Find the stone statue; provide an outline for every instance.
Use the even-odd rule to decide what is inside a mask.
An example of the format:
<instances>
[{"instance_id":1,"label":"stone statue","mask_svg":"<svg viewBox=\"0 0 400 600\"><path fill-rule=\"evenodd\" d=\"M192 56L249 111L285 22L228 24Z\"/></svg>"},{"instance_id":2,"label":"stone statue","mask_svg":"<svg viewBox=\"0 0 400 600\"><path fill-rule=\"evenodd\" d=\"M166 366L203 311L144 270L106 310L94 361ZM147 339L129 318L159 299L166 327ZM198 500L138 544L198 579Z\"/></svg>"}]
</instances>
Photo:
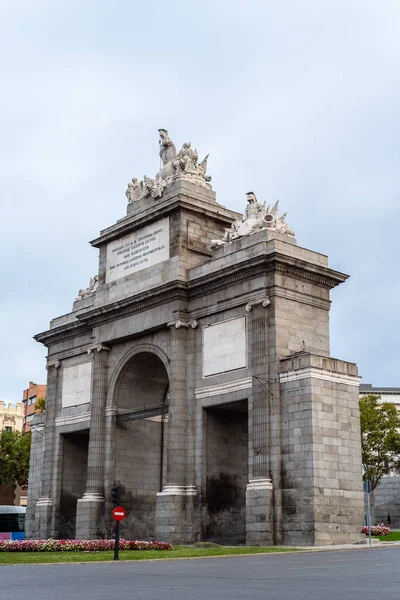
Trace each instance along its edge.
<instances>
[{"instance_id":1,"label":"stone statue","mask_svg":"<svg viewBox=\"0 0 400 600\"><path fill-rule=\"evenodd\" d=\"M168 134L168 130L164 129L159 129L160 141L159 139L160 149L159 153L163 166L170 163L175 159L176 155L176 148L174 144Z\"/></svg>"},{"instance_id":2,"label":"stone statue","mask_svg":"<svg viewBox=\"0 0 400 600\"><path fill-rule=\"evenodd\" d=\"M206 155L206 156L198 166L198 170L199 172L204 178L206 182L210 182L212 177L206 174L207 168L208 155Z\"/></svg>"},{"instance_id":3,"label":"stone statue","mask_svg":"<svg viewBox=\"0 0 400 600\"><path fill-rule=\"evenodd\" d=\"M96 275L92 278L90 278L89 284L88 288L84 289L80 289L78 293L78 298L75 300L80 300L82 299L90 296L96 292L98 287L98 275Z\"/></svg>"},{"instance_id":4,"label":"stone statue","mask_svg":"<svg viewBox=\"0 0 400 600\"><path fill-rule=\"evenodd\" d=\"M131 182L128 183L128 186L126 191L125 194L128 200L129 204L133 202L135 202L139 200L142 194L142 188L141 183L138 182L137 178L134 177Z\"/></svg>"},{"instance_id":5,"label":"stone statue","mask_svg":"<svg viewBox=\"0 0 400 600\"><path fill-rule=\"evenodd\" d=\"M159 172L152 178L144 177L143 181L139 182L135 177L129 184L125 193L129 205L142 199L151 197L155 199L161 198L166 187L175 181L180 180L186 180L202 187L211 188L210 183L211 177L206 174L208 155L198 165L198 151L191 148L191 142L184 142L181 150L177 153L175 145L169 136L168 130L164 129L159 129L159 143L160 147L159 154L161 160L162 166Z\"/></svg>"},{"instance_id":6,"label":"stone statue","mask_svg":"<svg viewBox=\"0 0 400 600\"><path fill-rule=\"evenodd\" d=\"M286 224L286 213L279 217L279 200L275 203L271 210L270 205L266 208L265 203L261 205L257 200L256 195L252 192L247 192L247 199L248 203L242 221L236 221L232 224L230 229L226 229L223 237L218 240L212 240L211 247L213 249L217 248L238 238L252 234L263 229L268 229L276 231L281 234L294 237L296 233Z\"/></svg>"},{"instance_id":7,"label":"stone statue","mask_svg":"<svg viewBox=\"0 0 400 600\"><path fill-rule=\"evenodd\" d=\"M229 229L226 227L224 235L220 240L212 240L211 248L216 248L226 244L240 237L238 230L243 221L234 221Z\"/></svg>"},{"instance_id":8,"label":"stone statue","mask_svg":"<svg viewBox=\"0 0 400 600\"><path fill-rule=\"evenodd\" d=\"M154 199L161 198L163 194L164 188L166 187L167 183L158 175L156 175L156 177L152 184L151 193L151 195Z\"/></svg>"},{"instance_id":9,"label":"stone statue","mask_svg":"<svg viewBox=\"0 0 400 600\"><path fill-rule=\"evenodd\" d=\"M197 150L192 151L191 146L191 142L187 142L183 144L182 148L176 157L173 163L174 167L176 171L187 172L196 172L196 167L198 159L198 154Z\"/></svg>"},{"instance_id":10,"label":"stone statue","mask_svg":"<svg viewBox=\"0 0 400 600\"><path fill-rule=\"evenodd\" d=\"M265 204L262 206L257 200L256 195L252 192L247 192L247 198L248 204L245 210L245 214L242 222L237 226L235 225L238 235L241 236L248 235L258 230L262 227L262 220L265 213Z\"/></svg>"},{"instance_id":11,"label":"stone statue","mask_svg":"<svg viewBox=\"0 0 400 600\"><path fill-rule=\"evenodd\" d=\"M280 218L279 216L276 226L276 230L280 233L294 237L295 236L295 232L287 225L286 221L286 217L287 213L284 213Z\"/></svg>"},{"instance_id":12,"label":"stone statue","mask_svg":"<svg viewBox=\"0 0 400 600\"><path fill-rule=\"evenodd\" d=\"M149 197L151 194L152 188L154 184L154 179L149 178L148 179L146 175L144 176L143 185L143 190L142 197Z\"/></svg>"}]
</instances>

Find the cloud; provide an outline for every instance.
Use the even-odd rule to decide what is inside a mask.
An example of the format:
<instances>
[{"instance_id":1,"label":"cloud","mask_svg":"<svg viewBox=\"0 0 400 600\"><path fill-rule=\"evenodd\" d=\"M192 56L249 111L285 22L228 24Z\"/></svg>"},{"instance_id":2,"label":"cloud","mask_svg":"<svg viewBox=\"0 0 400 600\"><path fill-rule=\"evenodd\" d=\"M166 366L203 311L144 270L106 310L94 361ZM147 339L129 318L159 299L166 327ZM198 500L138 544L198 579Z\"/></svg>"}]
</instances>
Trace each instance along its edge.
<instances>
[{"instance_id":1,"label":"cloud","mask_svg":"<svg viewBox=\"0 0 400 600\"><path fill-rule=\"evenodd\" d=\"M331 267L352 273L350 281L332 293L332 355L358 362L364 379L380 385L398 385L397 317L399 236L399 141L398 100L400 89L399 2L384 0L377 11L375 2L341 1L326 4L322 12L320 2L206 1L197 6L186 2L53 2L28 0L1 4L1 100L0 181L2 201L0 278L3 284L0 298L3 376L0 394L18 400L29 380L44 380L44 349L30 338L47 327L51 318L68 312L78 289L84 287L97 268L97 252L86 243L125 214L125 185L131 177L154 173L158 166L157 128L167 127L178 145L190 139L201 155L210 153L209 169L219 202L242 212L247 190L252 187L262 201L279 198L301 245L329 255Z\"/></svg>"}]
</instances>

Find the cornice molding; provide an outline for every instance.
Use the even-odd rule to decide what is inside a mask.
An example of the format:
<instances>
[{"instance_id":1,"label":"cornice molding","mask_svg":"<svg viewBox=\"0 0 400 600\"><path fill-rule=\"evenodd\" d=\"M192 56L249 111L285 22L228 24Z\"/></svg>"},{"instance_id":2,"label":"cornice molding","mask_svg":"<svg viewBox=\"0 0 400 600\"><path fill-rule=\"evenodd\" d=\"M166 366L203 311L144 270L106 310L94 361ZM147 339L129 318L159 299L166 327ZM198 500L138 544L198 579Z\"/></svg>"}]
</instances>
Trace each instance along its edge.
<instances>
[{"instance_id":1,"label":"cornice molding","mask_svg":"<svg viewBox=\"0 0 400 600\"><path fill-rule=\"evenodd\" d=\"M175 281L166 285L159 287L153 289L136 296L123 299L94 309L83 314L78 317L81 321L90 322L91 327L100 323L106 323L115 319L117 314L119 319L175 300L188 300L188 296L187 285L179 281Z\"/></svg>"},{"instance_id":2,"label":"cornice molding","mask_svg":"<svg viewBox=\"0 0 400 600\"><path fill-rule=\"evenodd\" d=\"M181 300L188 302L192 299L219 291L237 283L260 276L278 273L316 284L327 289L331 289L346 280L348 276L344 274L319 265L315 265L277 252L267 254L261 254L247 260L215 271L187 282L179 280L154 288L140 294L88 310L76 316L78 320L36 335L34 339L46 345L73 338L77 336L92 333L92 328L97 326L141 312L166 303ZM269 296L281 295L275 291ZM329 306L325 300L321 307ZM274 282L272 286L277 290L277 286ZM310 301L309 304L315 304L315 301ZM250 305L255 303L250 299Z\"/></svg>"},{"instance_id":3,"label":"cornice molding","mask_svg":"<svg viewBox=\"0 0 400 600\"><path fill-rule=\"evenodd\" d=\"M64 426L69 425L73 425L85 422L90 422L91 416L90 410L86 412L73 415L59 416L55 418L54 423L56 427Z\"/></svg>"},{"instance_id":4,"label":"cornice molding","mask_svg":"<svg viewBox=\"0 0 400 600\"><path fill-rule=\"evenodd\" d=\"M60 361L78 356L82 355L86 355L88 346L89 345L85 344L77 348L73 348L60 352L56 352L51 355L51 359Z\"/></svg>"},{"instance_id":5,"label":"cornice molding","mask_svg":"<svg viewBox=\"0 0 400 600\"><path fill-rule=\"evenodd\" d=\"M279 380L281 384L308 379L313 379L348 385L348 386L359 387L361 377L332 371L315 367L305 367L300 369L283 372L279 373Z\"/></svg>"},{"instance_id":6,"label":"cornice molding","mask_svg":"<svg viewBox=\"0 0 400 600\"><path fill-rule=\"evenodd\" d=\"M299 259L294 259L291 257L278 252L274 252L270 254L260 254L246 261L232 265L228 267L189 281L190 297L194 297L215 290L223 288L230 284L261 274L267 274L278 272L286 275L290 275L296 278L306 280L326 288L331 289L347 280L349 276L323 266L315 265Z\"/></svg>"},{"instance_id":7,"label":"cornice molding","mask_svg":"<svg viewBox=\"0 0 400 600\"><path fill-rule=\"evenodd\" d=\"M78 335L91 334L91 328L85 323L74 321L74 322L59 326L40 333L32 337L38 342L43 343L46 347L49 342L54 343L58 341L63 341L69 339L74 338Z\"/></svg>"},{"instance_id":8,"label":"cornice molding","mask_svg":"<svg viewBox=\"0 0 400 600\"><path fill-rule=\"evenodd\" d=\"M189 191L176 189L171 196L166 195L162 202L157 203L155 208L152 207L149 211L144 210L141 214L133 216L129 218L122 219L114 225L107 229L102 231L99 236L90 242L92 246L97 248L129 233L143 227L164 217L168 217L179 209L183 209L188 212L197 213L214 218L230 226L233 220L242 215L234 211L229 210L215 201L202 197L194 198L189 195Z\"/></svg>"}]
</instances>

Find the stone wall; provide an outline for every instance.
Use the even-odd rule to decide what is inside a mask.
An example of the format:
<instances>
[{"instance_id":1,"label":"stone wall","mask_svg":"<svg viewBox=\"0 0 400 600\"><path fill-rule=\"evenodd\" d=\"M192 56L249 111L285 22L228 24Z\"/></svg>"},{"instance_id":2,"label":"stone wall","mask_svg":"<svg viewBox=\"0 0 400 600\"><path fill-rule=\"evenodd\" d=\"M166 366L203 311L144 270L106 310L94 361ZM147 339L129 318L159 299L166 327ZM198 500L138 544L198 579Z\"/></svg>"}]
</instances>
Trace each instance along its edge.
<instances>
[{"instance_id":1,"label":"stone wall","mask_svg":"<svg viewBox=\"0 0 400 600\"><path fill-rule=\"evenodd\" d=\"M118 425L116 430L115 483L121 486L121 503L127 511L128 516L121 525L121 530L127 539L155 539L155 518L156 494L162 490L162 481L161 462L165 449L162 445L162 428L161 417L151 419L132 421ZM168 424L164 424L165 430Z\"/></svg>"},{"instance_id":2,"label":"stone wall","mask_svg":"<svg viewBox=\"0 0 400 600\"><path fill-rule=\"evenodd\" d=\"M386 521L389 513L391 518L391 523L390 527L396 529L400 529L400 476L395 476L393 477L383 477L374 492L375 522L379 524L383 521Z\"/></svg>"},{"instance_id":3,"label":"stone wall","mask_svg":"<svg viewBox=\"0 0 400 600\"><path fill-rule=\"evenodd\" d=\"M88 453L88 445L89 437L88 432L81 432L79 433L63 435L63 450L62 473L59 525L59 538L75 538L76 505L78 499L82 497L85 491ZM99 523L99 529L103 525Z\"/></svg>"},{"instance_id":4,"label":"stone wall","mask_svg":"<svg viewBox=\"0 0 400 600\"><path fill-rule=\"evenodd\" d=\"M25 536L28 538L34 538L38 537L40 524L35 511L36 503L39 498L41 493L42 475L42 469L44 450L44 432L43 428L44 422L44 414L37 414L31 424L32 435L31 440L30 465L28 485L29 501L27 505L25 524Z\"/></svg>"},{"instance_id":5,"label":"stone wall","mask_svg":"<svg viewBox=\"0 0 400 600\"><path fill-rule=\"evenodd\" d=\"M204 538L209 540L226 543L244 543L246 538L245 499L245 495L248 478L248 441L247 406L243 412L227 409L226 404L223 409L214 408L206 410L206 492L203 531ZM241 406L247 404L242 402Z\"/></svg>"},{"instance_id":6,"label":"stone wall","mask_svg":"<svg viewBox=\"0 0 400 600\"><path fill-rule=\"evenodd\" d=\"M283 481L283 530L285 543L295 544L306 538L308 543L323 544L351 542L357 539L362 525L363 502L357 368L354 364L304 353L282 361L281 384L283 442L282 447Z\"/></svg>"}]
</instances>

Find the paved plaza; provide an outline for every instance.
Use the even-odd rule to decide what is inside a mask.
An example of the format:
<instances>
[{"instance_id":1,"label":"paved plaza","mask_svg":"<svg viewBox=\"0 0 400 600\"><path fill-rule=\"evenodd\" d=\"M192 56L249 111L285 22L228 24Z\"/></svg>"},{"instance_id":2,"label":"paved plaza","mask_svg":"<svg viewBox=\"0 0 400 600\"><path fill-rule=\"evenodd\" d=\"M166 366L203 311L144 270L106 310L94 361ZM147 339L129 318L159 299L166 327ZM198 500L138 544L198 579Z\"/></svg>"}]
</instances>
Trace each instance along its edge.
<instances>
[{"instance_id":1,"label":"paved plaza","mask_svg":"<svg viewBox=\"0 0 400 600\"><path fill-rule=\"evenodd\" d=\"M274 600L398 600L400 587L400 547L381 549L323 552L209 559L133 562L123 563L13 566L0 567L0 587L2 600L13 600L19 597L27 597L31 600L103 600L119 599L142 600Z\"/></svg>"}]
</instances>

